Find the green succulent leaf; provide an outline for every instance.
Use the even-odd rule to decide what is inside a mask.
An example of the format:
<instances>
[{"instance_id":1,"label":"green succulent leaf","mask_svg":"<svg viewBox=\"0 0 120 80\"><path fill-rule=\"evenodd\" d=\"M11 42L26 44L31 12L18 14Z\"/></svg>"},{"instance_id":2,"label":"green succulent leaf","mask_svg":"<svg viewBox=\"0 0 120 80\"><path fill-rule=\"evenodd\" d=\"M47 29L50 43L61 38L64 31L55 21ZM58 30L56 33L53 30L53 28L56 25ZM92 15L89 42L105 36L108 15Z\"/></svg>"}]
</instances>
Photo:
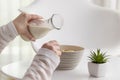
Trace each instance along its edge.
<instances>
[{"instance_id":1,"label":"green succulent leaf","mask_svg":"<svg viewBox=\"0 0 120 80\"><path fill-rule=\"evenodd\" d=\"M100 49L95 50L97 51L90 51L91 55L90 53L90 56L88 56L89 60L94 63L106 63L107 62L109 58L108 59L108 54L107 56L105 51L103 54L103 51L102 53Z\"/></svg>"}]
</instances>

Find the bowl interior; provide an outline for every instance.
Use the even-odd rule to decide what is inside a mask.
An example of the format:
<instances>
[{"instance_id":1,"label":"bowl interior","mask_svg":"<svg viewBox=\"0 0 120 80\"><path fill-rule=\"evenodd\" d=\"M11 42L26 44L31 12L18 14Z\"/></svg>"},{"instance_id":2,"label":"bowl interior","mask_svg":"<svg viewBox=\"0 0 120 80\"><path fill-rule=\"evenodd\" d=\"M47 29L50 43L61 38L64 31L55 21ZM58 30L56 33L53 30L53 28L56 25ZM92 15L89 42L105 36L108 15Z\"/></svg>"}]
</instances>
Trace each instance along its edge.
<instances>
[{"instance_id":1,"label":"bowl interior","mask_svg":"<svg viewBox=\"0 0 120 80\"><path fill-rule=\"evenodd\" d=\"M61 45L60 48L61 46L61 51L65 53L70 52L75 52L78 51L76 52L81 51L85 49L79 46L69 45Z\"/></svg>"}]
</instances>

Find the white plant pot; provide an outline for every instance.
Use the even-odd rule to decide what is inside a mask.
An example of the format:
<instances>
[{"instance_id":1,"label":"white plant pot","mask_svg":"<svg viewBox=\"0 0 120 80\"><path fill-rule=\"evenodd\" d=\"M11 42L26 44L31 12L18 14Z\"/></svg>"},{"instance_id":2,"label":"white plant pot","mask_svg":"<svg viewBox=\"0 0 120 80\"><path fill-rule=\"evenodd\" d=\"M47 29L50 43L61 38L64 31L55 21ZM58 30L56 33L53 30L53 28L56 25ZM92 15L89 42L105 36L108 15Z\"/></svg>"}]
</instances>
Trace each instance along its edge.
<instances>
[{"instance_id":1,"label":"white plant pot","mask_svg":"<svg viewBox=\"0 0 120 80\"><path fill-rule=\"evenodd\" d=\"M93 62L88 62L88 69L91 76L98 77L105 77L106 73L106 63L101 64L91 63Z\"/></svg>"}]
</instances>

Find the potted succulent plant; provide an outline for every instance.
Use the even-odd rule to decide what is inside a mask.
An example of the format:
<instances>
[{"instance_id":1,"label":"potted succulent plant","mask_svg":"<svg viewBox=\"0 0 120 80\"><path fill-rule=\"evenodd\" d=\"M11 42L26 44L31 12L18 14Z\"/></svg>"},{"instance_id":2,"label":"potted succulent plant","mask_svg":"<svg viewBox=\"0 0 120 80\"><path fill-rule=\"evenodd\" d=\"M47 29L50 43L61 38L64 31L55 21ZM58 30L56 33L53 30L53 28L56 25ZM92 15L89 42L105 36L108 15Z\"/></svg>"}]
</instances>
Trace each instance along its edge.
<instances>
[{"instance_id":1,"label":"potted succulent plant","mask_svg":"<svg viewBox=\"0 0 120 80\"><path fill-rule=\"evenodd\" d=\"M88 69L91 76L98 77L104 77L106 73L106 63L108 60L108 54L107 56L105 52L101 52L101 51L102 50L98 49L95 51L91 51L90 57L89 55L88 57L90 61L89 63L88 61Z\"/></svg>"}]
</instances>

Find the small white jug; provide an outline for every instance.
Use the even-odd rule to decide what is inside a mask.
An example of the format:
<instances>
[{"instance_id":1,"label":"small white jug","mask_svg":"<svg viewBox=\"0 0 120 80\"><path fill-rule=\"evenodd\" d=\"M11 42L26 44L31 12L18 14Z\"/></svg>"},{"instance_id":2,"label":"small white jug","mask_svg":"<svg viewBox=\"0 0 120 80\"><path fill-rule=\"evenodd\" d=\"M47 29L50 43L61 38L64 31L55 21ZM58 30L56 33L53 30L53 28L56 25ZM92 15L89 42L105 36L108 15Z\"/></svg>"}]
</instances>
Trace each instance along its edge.
<instances>
[{"instance_id":1,"label":"small white jug","mask_svg":"<svg viewBox=\"0 0 120 80\"><path fill-rule=\"evenodd\" d=\"M60 30L63 25L63 19L61 15L59 14L53 14L49 19L45 20L33 20L30 22L29 23L28 27L29 25L29 28L28 28L30 32L36 40L37 39L44 37L49 31L50 31L54 29ZM28 41L30 40L26 37L22 35L20 36L24 39L22 40Z\"/></svg>"}]
</instances>

